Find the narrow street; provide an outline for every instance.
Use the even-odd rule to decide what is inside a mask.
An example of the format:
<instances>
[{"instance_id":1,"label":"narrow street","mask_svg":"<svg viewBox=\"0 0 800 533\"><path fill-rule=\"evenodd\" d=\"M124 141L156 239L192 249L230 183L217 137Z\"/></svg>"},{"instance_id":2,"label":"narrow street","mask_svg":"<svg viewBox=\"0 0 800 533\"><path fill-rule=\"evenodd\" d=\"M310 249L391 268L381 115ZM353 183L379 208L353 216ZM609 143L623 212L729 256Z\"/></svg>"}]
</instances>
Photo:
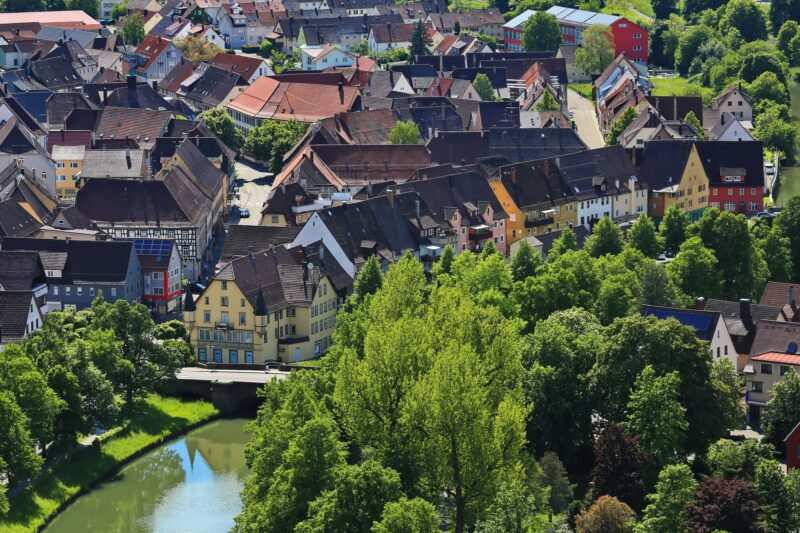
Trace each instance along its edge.
<instances>
[{"instance_id":1,"label":"narrow street","mask_svg":"<svg viewBox=\"0 0 800 533\"><path fill-rule=\"evenodd\" d=\"M605 142L600 132L598 123L593 103L576 92L568 89L568 108L574 115L574 120L577 127L577 132L582 141L591 149L605 147Z\"/></svg>"}]
</instances>

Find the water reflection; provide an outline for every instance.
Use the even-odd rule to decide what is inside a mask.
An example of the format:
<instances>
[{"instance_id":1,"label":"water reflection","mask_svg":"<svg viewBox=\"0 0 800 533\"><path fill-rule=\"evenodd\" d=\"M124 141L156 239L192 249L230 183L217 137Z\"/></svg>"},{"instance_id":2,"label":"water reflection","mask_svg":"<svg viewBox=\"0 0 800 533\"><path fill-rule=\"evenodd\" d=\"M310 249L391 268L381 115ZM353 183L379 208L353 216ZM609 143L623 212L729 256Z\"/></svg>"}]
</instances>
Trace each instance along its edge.
<instances>
[{"instance_id":1,"label":"water reflection","mask_svg":"<svg viewBox=\"0 0 800 533\"><path fill-rule=\"evenodd\" d=\"M247 437L244 431L245 419L218 421L192 432L184 437L149 453L122 470L116 478L74 503L47 528L46 533L85 533L89 532L120 533L215 533L229 531L241 506L239 495L246 472L244 449Z\"/></svg>"}]
</instances>

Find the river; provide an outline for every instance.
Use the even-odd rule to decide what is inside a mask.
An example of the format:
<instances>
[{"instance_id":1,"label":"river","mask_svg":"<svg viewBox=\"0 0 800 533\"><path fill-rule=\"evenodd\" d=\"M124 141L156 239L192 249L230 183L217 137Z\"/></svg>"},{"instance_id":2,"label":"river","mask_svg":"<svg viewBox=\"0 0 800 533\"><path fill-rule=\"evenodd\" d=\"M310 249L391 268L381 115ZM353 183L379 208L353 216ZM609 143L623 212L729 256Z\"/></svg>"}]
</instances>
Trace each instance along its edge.
<instances>
[{"instance_id":1,"label":"river","mask_svg":"<svg viewBox=\"0 0 800 533\"><path fill-rule=\"evenodd\" d=\"M792 197L800 194L800 165L796 164L795 166L781 168L780 185L777 205L782 206ZM796 127L800 125L800 84L792 75L789 85L791 100L791 117ZM800 160L800 151L797 157Z\"/></svg>"},{"instance_id":2,"label":"river","mask_svg":"<svg viewBox=\"0 0 800 533\"><path fill-rule=\"evenodd\" d=\"M121 470L115 478L80 498L55 519L44 533L221 533L229 531L241 507L240 493L247 471L244 456L244 446L248 438L244 430L245 419L230 419L216 421L197 429L146 454Z\"/></svg>"}]
</instances>

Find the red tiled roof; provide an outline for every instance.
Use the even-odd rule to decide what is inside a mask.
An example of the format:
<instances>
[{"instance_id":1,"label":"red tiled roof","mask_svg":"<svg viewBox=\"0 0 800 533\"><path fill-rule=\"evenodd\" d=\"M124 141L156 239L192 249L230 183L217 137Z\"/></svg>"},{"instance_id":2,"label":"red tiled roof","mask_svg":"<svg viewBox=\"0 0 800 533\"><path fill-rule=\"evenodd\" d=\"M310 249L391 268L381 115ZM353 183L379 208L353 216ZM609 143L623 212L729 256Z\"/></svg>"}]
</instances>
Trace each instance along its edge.
<instances>
[{"instance_id":1,"label":"red tiled roof","mask_svg":"<svg viewBox=\"0 0 800 533\"><path fill-rule=\"evenodd\" d=\"M790 303L790 290L796 302L800 302L800 284L784 283L783 282L769 281L766 286L760 300L759 304L781 307Z\"/></svg>"},{"instance_id":2,"label":"red tiled roof","mask_svg":"<svg viewBox=\"0 0 800 533\"><path fill-rule=\"evenodd\" d=\"M437 54L441 55L445 54L458 38L459 37L455 35L451 34L445 36L439 44L435 47L434 52Z\"/></svg>"},{"instance_id":3,"label":"red tiled roof","mask_svg":"<svg viewBox=\"0 0 800 533\"><path fill-rule=\"evenodd\" d=\"M159 56L167 47L171 43L166 39L152 35L148 35L139 45L136 50L136 53L144 57L146 60L145 64L141 66L143 70L146 70Z\"/></svg>"},{"instance_id":4,"label":"red tiled roof","mask_svg":"<svg viewBox=\"0 0 800 533\"><path fill-rule=\"evenodd\" d=\"M775 352L768 352L751 358L752 361L791 365L800 366L800 355Z\"/></svg>"},{"instance_id":5,"label":"red tiled roof","mask_svg":"<svg viewBox=\"0 0 800 533\"><path fill-rule=\"evenodd\" d=\"M168 92L176 93L180 87L181 83L189 77L194 71L196 67L195 63L188 61L186 61L174 67L163 79L160 84L161 89Z\"/></svg>"},{"instance_id":6,"label":"red tiled roof","mask_svg":"<svg viewBox=\"0 0 800 533\"><path fill-rule=\"evenodd\" d=\"M54 26L64 28L71 28L91 30L101 29L102 25L96 20L83 11L79 10L69 10L67 11L38 11L6 13L0 13L0 24L13 24L38 23L47 26Z\"/></svg>"}]
</instances>

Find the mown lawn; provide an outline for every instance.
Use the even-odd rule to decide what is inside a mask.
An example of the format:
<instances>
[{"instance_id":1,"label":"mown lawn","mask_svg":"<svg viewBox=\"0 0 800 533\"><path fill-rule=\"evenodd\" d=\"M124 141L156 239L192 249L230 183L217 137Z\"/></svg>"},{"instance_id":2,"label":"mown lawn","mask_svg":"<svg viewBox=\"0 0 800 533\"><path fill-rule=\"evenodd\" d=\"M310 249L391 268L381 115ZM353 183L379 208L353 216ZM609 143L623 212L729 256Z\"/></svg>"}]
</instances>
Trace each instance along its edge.
<instances>
[{"instance_id":1,"label":"mown lawn","mask_svg":"<svg viewBox=\"0 0 800 533\"><path fill-rule=\"evenodd\" d=\"M658 96L703 96L704 104L709 105L714 95L713 89L705 87L695 83L691 83L688 79L680 77L665 78L658 77L649 79L653 85L653 95Z\"/></svg>"},{"instance_id":2,"label":"mown lawn","mask_svg":"<svg viewBox=\"0 0 800 533\"><path fill-rule=\"evenodd\" d=\"M152 395L136 407L127 424L106 434L100 447L89 447L42 475L32 488L12 500L10 516L0 521L0 530L4 533L30 533L36 531L61 504L85 487L89 488L106 476L120 464L148 445L161 441L189 426L214 417L218 412L209 402L185 400Z\"/></svg>"},{"instance_id":3,"label":"mown lawn","mask_svg":"<svg viewBox=\"0 0 800 533\"><path fill-rule=\"evenodd\" d=\"M602 10L603 13L619 15L625 17L634 22L641 24L650 25L653 21L655 15L650 0L608 0Z\"/></svg>"},{"instance_id":4,"label":"mown lawn","mask_svg":"<svg viewBox=\"0 0 800 533\"><path fill-rule=\"evenodd\" d=\"M567 88L573 90L585 98L592 100L592 83L569 83Z\"/></svg>"},{"instance_id":5,"label":"mown lawn","mask_svg":"<svg viewBox=\"0 0 800 533\"><path fill-rule=\"evenodd\" d=\"M488 8L490 4L488 0L453 0L449 3L451 11L472 10L484 9Z\"/></svg>"}]
</instances>

